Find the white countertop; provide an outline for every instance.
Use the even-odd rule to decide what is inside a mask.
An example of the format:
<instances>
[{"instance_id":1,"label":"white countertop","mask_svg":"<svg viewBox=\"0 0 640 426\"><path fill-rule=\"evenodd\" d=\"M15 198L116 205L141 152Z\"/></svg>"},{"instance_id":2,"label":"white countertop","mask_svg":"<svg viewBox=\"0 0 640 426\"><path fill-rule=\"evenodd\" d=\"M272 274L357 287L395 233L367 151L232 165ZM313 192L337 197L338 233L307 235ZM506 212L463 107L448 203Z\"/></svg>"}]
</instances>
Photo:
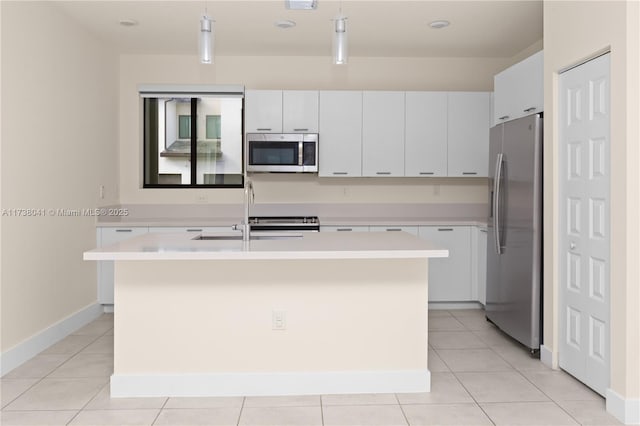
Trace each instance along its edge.
<instances>
[{"instance_id":1,"label":"white countertop","mask_svg":"<svg viewBox=\"0 0 640 426\"><path fill-rule=\"evenodd\" d=\"M384 259L448 257L448 250L440 248L429 242L404 232L379 232L359 233L323 232L322 233L286 234L294 238L243 241L239 240L195 240L199 236L192 233L151 233L132 238L119 243L85 252L83 258L87 260L224 260L319 259ZM212 235L237 235L237 233L217 234ZM272 235L276 233L260 233L260 235Z\"/></svg>"}]
</instances>

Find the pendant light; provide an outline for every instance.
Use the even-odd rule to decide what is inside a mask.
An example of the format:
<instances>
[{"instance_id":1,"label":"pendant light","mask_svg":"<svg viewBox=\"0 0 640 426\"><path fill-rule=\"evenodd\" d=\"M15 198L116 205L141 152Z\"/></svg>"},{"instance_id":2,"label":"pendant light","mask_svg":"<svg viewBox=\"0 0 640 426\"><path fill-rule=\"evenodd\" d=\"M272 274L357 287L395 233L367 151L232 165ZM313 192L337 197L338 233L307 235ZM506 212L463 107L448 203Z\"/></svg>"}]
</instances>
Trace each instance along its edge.
<instances>
[{"instance_id":1,"label":"pendant light","mask_svg":"<svg viewBox=\"0 0 640 426\"><path fill-rule=\"evenodd\" d=\"M340 2L339 13L334 22L333 47L333 63L339 65L346 64L348 57L348 37L346 25L346 18L342 13L342 2Z\"/></svg>"},{"instance_id":2,"label":"pendant light","mask_svg":"<svg viewBox=\"0 0 640 426\"><path fill-rule=\"evenodd\" d=\"M200 56L200 60L202 64L213 64L213 38L214 40L213 31L213 23L214 21L210 19L205 8L205 13L202 17L200 21L199 48Z\"/></svg>"}]
</instances>

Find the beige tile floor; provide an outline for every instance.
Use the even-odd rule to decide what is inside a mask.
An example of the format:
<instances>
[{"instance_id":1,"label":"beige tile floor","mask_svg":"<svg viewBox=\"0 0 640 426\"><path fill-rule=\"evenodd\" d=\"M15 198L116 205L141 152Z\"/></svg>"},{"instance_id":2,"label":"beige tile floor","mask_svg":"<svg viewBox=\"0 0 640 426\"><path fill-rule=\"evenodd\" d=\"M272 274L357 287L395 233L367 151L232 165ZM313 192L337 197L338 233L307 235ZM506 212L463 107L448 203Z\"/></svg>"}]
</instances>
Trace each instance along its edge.
<instances>
[{"instance_id":1,"label":"beige tile floor","mask_svg":"<svg viewBox=\"0 0 640 426\"><path fill-rule=\"evenodd\" d=\"M107 314L56 344L1 378L1 425L219 425L333 425L337 426L358 425L613 425L621 424L605 412L604 399L565 373L549 369L485 320L482 310L455 311L431 311L429 315L429 367L432 374L432 392L415 394L327 395L284 397L166 398L110 398L108 381L113 367L113 315Z\"/></svg>"}]
</instances>

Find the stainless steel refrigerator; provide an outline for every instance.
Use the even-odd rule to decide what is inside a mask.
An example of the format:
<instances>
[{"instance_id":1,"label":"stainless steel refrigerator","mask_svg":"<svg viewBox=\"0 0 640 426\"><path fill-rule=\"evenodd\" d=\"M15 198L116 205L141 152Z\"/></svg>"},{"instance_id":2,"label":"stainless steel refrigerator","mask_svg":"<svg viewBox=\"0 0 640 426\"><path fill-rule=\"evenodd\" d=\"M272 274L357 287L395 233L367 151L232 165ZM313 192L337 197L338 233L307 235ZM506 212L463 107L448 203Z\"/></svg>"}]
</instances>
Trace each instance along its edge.
<instances>
[{"instance_id":1,"label":"stainless steel refrigerator","mask_svg":"<svg viewBox=\"0 0 640 426\"><path fill-rule=\"evenodd\" d=\"M542 115L535 114L497 125L490 130L489 179L490 213L488 224L487 255L486 317L503 331L533 351L538 350L541 344L542 250Z\"/></svg>"}]
</instances>

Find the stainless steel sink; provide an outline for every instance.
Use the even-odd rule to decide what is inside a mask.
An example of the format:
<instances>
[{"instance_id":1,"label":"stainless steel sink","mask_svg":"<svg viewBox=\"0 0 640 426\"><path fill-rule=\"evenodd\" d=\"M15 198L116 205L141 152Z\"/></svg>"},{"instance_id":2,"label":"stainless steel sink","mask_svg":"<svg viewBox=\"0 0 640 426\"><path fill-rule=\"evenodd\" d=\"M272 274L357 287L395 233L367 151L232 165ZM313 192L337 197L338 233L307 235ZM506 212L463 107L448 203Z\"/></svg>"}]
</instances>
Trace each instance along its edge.
<instances>
[{"instance_id":1,"label":"stainless steel sink","mask_svg":"<svg viewBox=\"0 0 640 426\"><path fill-rule=\"evenodd\" d=\"M251 234L249 240L279 240L298 239L303 237L303 234L288 233L286 234ZM232 235L201 234L191 239L194 240L201 240L224 241L242 241L242 234Z\"/></svg>"}]
</instances>

